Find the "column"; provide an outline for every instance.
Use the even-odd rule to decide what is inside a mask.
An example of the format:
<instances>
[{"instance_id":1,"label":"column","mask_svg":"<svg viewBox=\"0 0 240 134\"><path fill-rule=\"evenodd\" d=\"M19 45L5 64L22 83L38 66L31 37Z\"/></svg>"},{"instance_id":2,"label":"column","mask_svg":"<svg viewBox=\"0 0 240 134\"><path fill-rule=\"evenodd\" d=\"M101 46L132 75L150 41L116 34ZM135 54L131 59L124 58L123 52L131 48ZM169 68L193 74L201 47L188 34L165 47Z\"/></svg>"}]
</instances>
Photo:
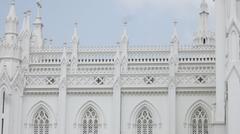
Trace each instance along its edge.
<instances>
[{"instance_id":1,"label":"column","mask_svg":"<svg viewBox=\"0 0 240 134\"><path fill-rule=\"evenodd\" d=\"M66 103L67 87L67 55L66 48L67 44L65 43L64 42L64 47L63 51L61 67L61 73L59 87L59 93L58 104L59 108L58 113L58 134L66 134Z\"/></svg>"},{"instance_id":2,"label":"column","mask_svg":"<svg viewBox=\"0 0 240 134\"><path fill-rule=\"evenodd\" d=\"M225 26L226 28L225 9L225 0L216 0L216 112L215 119L216 123L224 123L225 110L224 109L225 104L224 100L225 86L225 62L226 64L225 55L226 36Z\"/></svg>"},{"instance_id":3,"label":"column","mask_svg":"<svg viewBox=\"0 0 240 134\"><path fill-rule=\"evenodd\" d=\"M172 82L174 81L170 82L168 89L169 107L169 134L176 134L176 86L174 82Z\"/></svg>"},{"instance_id":4,"label":"column","mask_svg":"<svg viewBox=\"0 0 240 134\"><path fill-rule=\"evenodd\" d=\"M121 67L120 48L117 48L116 57L115 55L114 62L114 76L113 93L113 118L112 116L113 122L113 134L121 134Z\"/></svg>"}]
</instances>

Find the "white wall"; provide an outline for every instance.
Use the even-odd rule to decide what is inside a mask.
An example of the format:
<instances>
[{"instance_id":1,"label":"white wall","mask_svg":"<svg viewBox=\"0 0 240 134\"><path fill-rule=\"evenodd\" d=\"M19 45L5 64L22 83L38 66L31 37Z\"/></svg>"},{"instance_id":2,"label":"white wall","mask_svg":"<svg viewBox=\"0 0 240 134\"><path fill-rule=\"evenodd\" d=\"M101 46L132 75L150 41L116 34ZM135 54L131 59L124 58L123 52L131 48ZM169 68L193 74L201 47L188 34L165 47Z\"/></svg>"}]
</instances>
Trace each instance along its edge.
<instances>
[{"instance_id":1,"label":"white wall","mask_svg":"<svg viewBox=\"0 0 240 134\"><path fill-rule=\"evenodd\" d=\"M165 92L164 94L123 94L122 97L122 127L122 134L132 134L136 128L131 127L131 117L133 114L133 112L137 107L143 103L148 105L148 104L152 105L149 107L153 109L153 117L156 124L154 127L154 134L168 134L168 112L168 96ZM74 125L76 122L76 118L79 111L87 102L92 102L98 107L97 112L103 113L103 118L104 124L100 130L101 134L111 134L112 128L112 123L114 119L112 115L113 111L112 106L114 105L112 102L112 94L100 94L102 95L90 94L81 95L79 94L67 94L66 123L66 128L67 134L80 134L80 129ZM213 103L215 103L215 96L212 94L177 94L176 110L177 116L176 115L177 125L177 134L188 134L189 128L184 125L185 121L186 115L188 111L192 105L200 100L212 108L210 109L213 110ZM53 113L57 119L58 107L58 95L25 95L23 101L23 126L22 124L24 134L32 134L32 131L27 131L28 129L25 124L30 115L29 113L35 105L41 101L46 102L49 107L51 107ZM55 133L53 127L50 132Z\"/></svg>"}]
</instances>

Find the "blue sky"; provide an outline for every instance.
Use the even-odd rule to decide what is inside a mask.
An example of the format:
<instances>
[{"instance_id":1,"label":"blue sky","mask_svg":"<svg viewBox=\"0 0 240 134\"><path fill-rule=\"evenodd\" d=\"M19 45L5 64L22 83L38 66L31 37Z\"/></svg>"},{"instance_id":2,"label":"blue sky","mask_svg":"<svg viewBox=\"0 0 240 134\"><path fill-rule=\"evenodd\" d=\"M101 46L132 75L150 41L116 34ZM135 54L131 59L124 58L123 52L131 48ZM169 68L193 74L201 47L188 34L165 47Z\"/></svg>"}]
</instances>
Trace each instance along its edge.
<instances>
[{"instance_id":1,"label":"blue sky","mask_svg":"<svg viewBox=\"0 0 240 134\"><path fill-rule=\"evenodd\" d=\"M172 30L173 32L173 26L172 22L177 19L178 23L178 31L182 45L192 43L192 34L198 29L199 9L201 0L42 0L43 7L44 37L48 39L52 38L55 45L62 45L64 41L70 43L75 21L79 22L79 27L80 45L85 46L103 46L114 45L120 38L123 28L123 21L126 17L128 21L128 29L130 41L130 45L154 45L159 44L164 45L168 45L170 41ZM33 23L36 12L36 7L35 0L16 0L16 6L17 14L19 17L19 28L20 30L24 11L31 10L32 14L31 18ZM3 36L4 32L4 22L8 11L10 0L0 0L0 35ZM206 0L209 4L210 16L210 29L214 31L214 3L210 0Z\"/></svg>"}]
</instances>

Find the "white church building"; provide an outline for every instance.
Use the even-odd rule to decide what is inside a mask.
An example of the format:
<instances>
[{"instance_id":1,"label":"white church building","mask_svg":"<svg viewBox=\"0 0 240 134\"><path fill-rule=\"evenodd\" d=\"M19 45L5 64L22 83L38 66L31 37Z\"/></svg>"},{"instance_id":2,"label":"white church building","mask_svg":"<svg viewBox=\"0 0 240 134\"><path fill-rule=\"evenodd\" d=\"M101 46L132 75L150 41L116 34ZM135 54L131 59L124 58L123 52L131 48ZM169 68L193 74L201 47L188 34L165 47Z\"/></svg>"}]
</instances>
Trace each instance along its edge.
<instances>
[{"instance_id":1,"label":"white church building","mask_svg":"<svg viewBox=\"0 0 240 134\"><path fill-rule=\"evenodd\" d=\"M182 47L175 25L171 39L166 47L131 47L126 27L114 47L90 48L82 48L79 38L76 24L72 37L71 44L64 43L64 48L55 48L44 43L43 23L41 14L42 4L37 2L38 13L31 27L30 14L28 10L23 20L23 27L18 31L18 19L16 15L15 2L11 1L9 12L5 21L5 32L0 44L0 134L240 134L240 0L215 0L216 18L216 32L211 32L208 28L208 6L206 1L202 0L199 13L200 19L199 23L200 27L194 35L191 47Z\"/></svg>"}]
</instances>

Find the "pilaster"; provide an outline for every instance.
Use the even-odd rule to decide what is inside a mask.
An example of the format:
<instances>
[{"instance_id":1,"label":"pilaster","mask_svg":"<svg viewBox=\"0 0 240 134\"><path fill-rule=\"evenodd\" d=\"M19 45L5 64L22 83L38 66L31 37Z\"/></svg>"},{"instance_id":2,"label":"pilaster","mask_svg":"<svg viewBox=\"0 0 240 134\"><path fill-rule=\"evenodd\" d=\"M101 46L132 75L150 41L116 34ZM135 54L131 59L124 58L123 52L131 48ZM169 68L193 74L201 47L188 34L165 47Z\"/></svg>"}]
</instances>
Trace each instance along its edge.
<instances>
[{"instance_id":1,"label":"pilaster","mask_svg":"<svg viewBox=\"0 0 240 134\"><path fill-rule=\"evenodd\" d=\"M226 61L225 56L226 35L226 19L225 14L226 16L225 8L226 10L225 3L226 5L225 0L218 0L214 1L216 2L216 105L215 122L221 123L225 123L225 102L224 98L225 94L225 65Z\"/></svg>"},{"instance_id":2,"label":"pilaster","mask_svg":"<svg viewBox=\"0 0 240 134\"><path fill-rule=\"evenodd\" d=\"M115 55L114 62L114 76L113 93L113 113L112 117L113 125L113 133L116 134L121 134L121 100L121 71L120 56L120 52L119 48L117 48L116 57Z\"/></svg>"},{"instance_id":3,"label":"pilaster","mask_svg":"<svg viewBox=\"0 0 240 134\"><path fill-rule=\"evenodd\" d=\"M168 90L168 97L169 105L168 103L169 107L169 134L176 134L176 85L175 80L171 79L173 80L169 83Z\"/></svg>"},{"instance_id":4,"label":"pilaster","mask_svg":"<svg viewBox=\"0 0 240 134\"><path fill-rule=\"evenodd\" d=\"M58 115L57 119L58 117L58 134L66 134L66 106L67 84L66 79L67 81L67 61L66 42L64 45L63 55L62 55L61 72L59 87L59 91L58 102L59 110L57 111L59 111Z\"/></svg>"},{"instance_id":5,"label":"pilaster","mask_svg":"<svg viewBox=\"0 0 240 134\"><path fill-rule=\"evenodd\" d=\"M169 77L168 92L168 99L169 105L168 103L169 109L169 134L176 134L176 85L176 76L178 68L178 53L179 43L177 31L176 27L177 23L175 20L174 25L174 31L172 36L171 45L170 43L169 58Z\"/></svg>"},{"instance_id":6,"label":"pilaster","mask_svg":"<svg viewBox=\"0 0 240 134\"><path fill-rule=\"evenodd\" d=\"M237 68L235 67L237 66L233 67L230 73L227 82L228 80L228 99L227 110L228 114L227 121L227 134L238 134L240 130L239 124L238 124L240 121L239 115L240 111L240 107L238 103L240 100L239 101L240 91L240 83L239 68ZM239 63L238 66L240 65Z\"/></svg>"}]
</instances>

